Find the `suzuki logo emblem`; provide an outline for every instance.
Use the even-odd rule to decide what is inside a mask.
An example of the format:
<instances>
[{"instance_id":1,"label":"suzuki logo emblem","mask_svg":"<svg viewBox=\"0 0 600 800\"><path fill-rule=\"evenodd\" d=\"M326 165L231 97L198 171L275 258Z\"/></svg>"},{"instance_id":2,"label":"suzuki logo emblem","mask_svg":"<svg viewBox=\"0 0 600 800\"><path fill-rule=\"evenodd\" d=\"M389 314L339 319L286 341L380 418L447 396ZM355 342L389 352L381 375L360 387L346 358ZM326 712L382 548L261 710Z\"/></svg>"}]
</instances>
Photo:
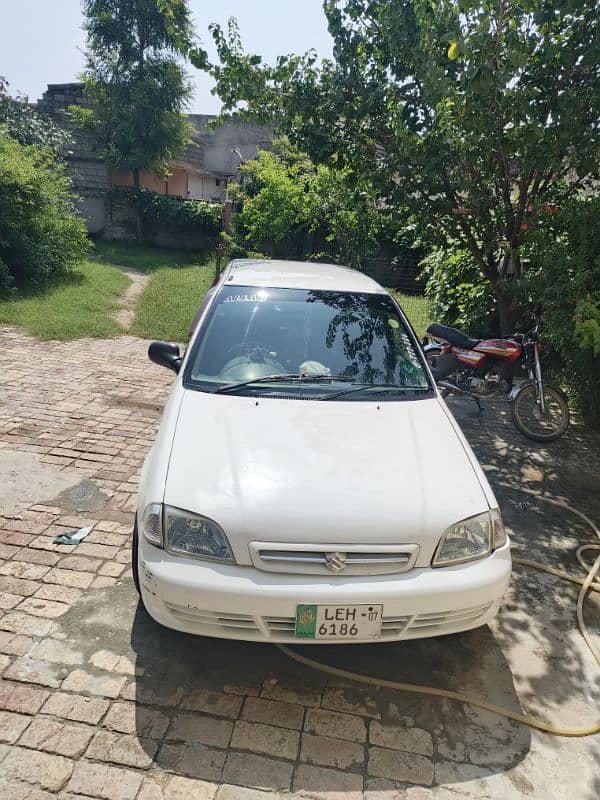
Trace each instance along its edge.
<instances>
[{"instance_id":1,"label":"suzuki logo emblem","mask_svg":"<svg viewBox=\"0 0 600 800\"><path fill-rule=\"evenodd\" d=\"M346 554L341 552L334 552L330 553L325 553L325 564L327 568L337 573L345 569L346 567Z\"/></svg>"}]
</instances>

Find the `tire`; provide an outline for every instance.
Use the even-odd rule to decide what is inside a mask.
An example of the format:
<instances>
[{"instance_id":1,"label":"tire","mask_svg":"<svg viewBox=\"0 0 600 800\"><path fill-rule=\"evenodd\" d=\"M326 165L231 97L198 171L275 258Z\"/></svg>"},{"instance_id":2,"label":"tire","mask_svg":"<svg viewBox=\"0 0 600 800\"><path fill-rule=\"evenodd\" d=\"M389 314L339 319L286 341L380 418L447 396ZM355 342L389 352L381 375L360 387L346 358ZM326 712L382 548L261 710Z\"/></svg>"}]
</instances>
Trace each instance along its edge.
<instances>
[{"instance_id":1,"label":"tire","mask_svg":"<svg viewBox=\"0 0 600 800\"><path fill-rule=\"evenodd\" d=\"M544 397L546 405L546 415L542 418L538 405L536 395L536 387L532 382L519 391L511 404L511 415L514 425L523 435L532 440L540 442L552 442L561 437L567 429L570 419L570 414L567 401L563 393L554 387L547 384L543 384Z\"/></svg>"},{"instance_id":2,"label":"tire","mask_svg":"<svg viewBox=\"0 0 600 800\"><path fill-rule=\"evenodd\" d=\"M436 366L437 359L442 353L442 348L435 346L429 345L424 348L424 354L428 365L430 369Z\"/></svg>"},{"instance_id":3,"label":"tire","mask_svg":"<svg viewBox=\"0 0 600 800\"><path fill-rule=\"evenodd\" d=\"M137 515L134 524L132 540L132 559L131 566L134 585L138 594L141 596L139 574L139 538L137 520Z\"/></svg>"},{"instance_id":4,"label":"tire","mask_svg":"<svg viewBox=\"0 0 600 800\"><path fill-rule=\"evenodd\" d=\"M435 368L439 356L442 355L442 348L435 345L427 345L424 349L425 358L430 369ZM443 398L447 397L449 393L448 389L440 388L438 386L440 394Z\"/></svg>"}]
</instances>

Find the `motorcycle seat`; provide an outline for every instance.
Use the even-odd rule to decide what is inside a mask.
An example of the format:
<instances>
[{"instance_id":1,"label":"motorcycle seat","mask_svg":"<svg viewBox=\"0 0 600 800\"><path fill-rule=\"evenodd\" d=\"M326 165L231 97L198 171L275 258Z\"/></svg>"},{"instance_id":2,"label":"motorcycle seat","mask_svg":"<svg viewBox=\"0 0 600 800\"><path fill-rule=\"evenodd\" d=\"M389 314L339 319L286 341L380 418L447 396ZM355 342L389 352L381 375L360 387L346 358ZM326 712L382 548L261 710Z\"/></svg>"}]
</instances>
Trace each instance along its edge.
<instances>
[{"instance_id":1,"label":"motorcycle seat","mask_svg":"<svg viewBox=\"0 0 600 800\"><path fill-rule=\"evenodd\" d=\"M427 328L427 333L437 338L445 340L459 348L473 350L479 345L480 340L470 337L461 331L452 327L434 323Z\"/></svg>"}]
</instances>

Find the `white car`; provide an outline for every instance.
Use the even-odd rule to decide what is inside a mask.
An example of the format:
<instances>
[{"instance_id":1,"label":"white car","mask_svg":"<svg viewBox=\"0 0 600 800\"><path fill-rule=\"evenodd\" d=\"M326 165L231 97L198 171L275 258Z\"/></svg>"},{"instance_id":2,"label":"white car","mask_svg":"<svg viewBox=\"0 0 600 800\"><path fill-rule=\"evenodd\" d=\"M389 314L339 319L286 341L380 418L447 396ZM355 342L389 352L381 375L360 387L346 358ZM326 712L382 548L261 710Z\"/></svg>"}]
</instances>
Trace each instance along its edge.
<instances>
[{"instance_id":1,"label":"white car","mask_svg":"<svg viewBox=\"0 0 600 800\"><path fill-rule=\"evenodd\" d=\"M154 444L142 469L133 546L134 577L149 615L164 626L198 635L280 643L359 642L389 641L455 633L485 624L495 615L511 574L510 548L496 500L478 462L436 388L415 335L398 305L384 289L359 271L331 265L285 261L236 260L230 263L204 302L189 346L182 357L176 345L156 341L150 347L150 359L173 369L178 374Z\"/></svg>"}]
</instances>

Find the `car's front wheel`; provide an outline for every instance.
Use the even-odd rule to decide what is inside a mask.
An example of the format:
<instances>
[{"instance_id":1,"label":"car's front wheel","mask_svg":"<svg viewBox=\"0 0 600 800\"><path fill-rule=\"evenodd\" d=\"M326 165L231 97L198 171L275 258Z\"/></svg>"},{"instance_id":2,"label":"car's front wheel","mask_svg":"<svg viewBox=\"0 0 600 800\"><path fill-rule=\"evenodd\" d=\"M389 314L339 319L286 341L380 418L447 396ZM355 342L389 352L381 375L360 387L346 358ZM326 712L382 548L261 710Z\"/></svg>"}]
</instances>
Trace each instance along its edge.
<instances>
[{"instance_id":1,"label":"car's front wheel","mask_svg":"<svg viewBox=\"0 0 600 800\"><path fill-rule=\"evenodd\" d=\"M134 523L132 542L132 553L131 557L132 559L131 566L134 585L139 595L140 593L139 568L139 539L137 519L137 514Z\"/></svg>"}]
</instances>

